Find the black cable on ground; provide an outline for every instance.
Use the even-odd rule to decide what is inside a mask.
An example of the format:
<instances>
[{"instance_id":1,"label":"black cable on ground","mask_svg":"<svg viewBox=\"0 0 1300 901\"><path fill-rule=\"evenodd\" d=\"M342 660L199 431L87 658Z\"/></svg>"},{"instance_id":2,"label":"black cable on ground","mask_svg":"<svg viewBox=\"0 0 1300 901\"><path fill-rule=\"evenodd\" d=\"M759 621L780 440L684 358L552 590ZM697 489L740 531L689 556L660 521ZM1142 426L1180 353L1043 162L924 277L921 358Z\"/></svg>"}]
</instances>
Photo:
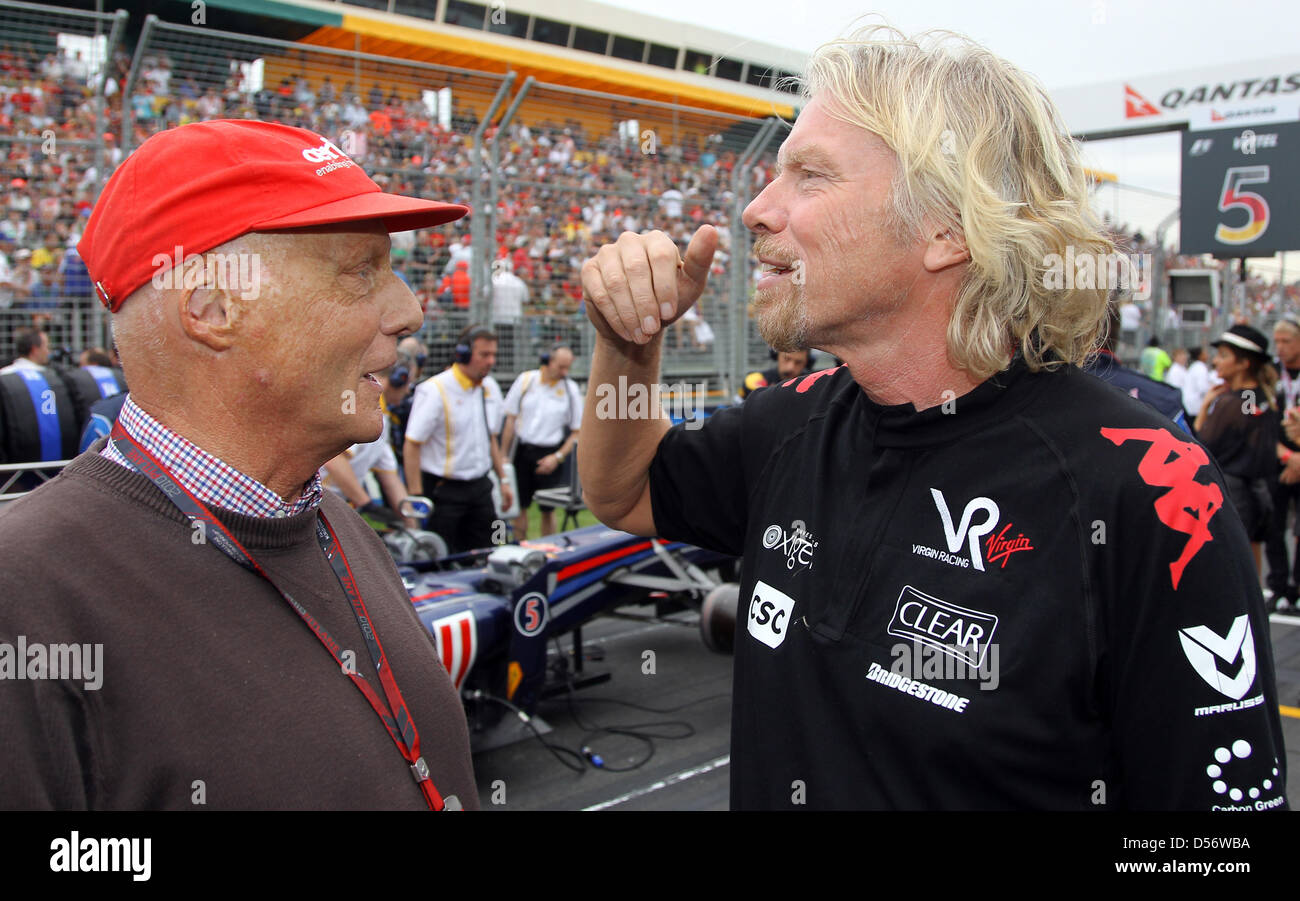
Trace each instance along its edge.
<instances>
[{"instance_id":1,"label":"black cable on ground","mask_svg":"<svg viewBox=\"0 0 1300 901\"><path fill-rule=\"evenodd\" d=\"M539 730L532 724L530 716L520 708L507 700L485 692L475 692L470 697L475 700L487 700L503 705L515 713L519 718L530 730L541 744L550 751L562 765L571 770L580 774L585 772L586 767L583 755L564 746L547 741ZM565 759L562 754L570 755L576 760L576 764Z\"/></svg>"}]
</instances>

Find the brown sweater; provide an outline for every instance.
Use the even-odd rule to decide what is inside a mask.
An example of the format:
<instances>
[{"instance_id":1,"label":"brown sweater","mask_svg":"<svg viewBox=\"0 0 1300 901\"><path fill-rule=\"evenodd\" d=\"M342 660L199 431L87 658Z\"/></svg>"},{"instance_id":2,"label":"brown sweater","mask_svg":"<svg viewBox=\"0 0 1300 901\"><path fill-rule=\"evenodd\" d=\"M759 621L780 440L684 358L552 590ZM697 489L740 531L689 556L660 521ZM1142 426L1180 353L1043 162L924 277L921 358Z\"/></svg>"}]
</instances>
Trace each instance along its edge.
<instances>
[{"instance_id":1,"label":"brown sweater","mask_svg":"<svg viewBox=\"0 0 1300 901\"><path fill-rule=\"evenodd\" d=\"M0 639L13 661L21 635L28 647L66 643L102 644L101 687L88 690L85 678L17 679L0 666L0 809L428 809L406 762L362 694L292 609L265 580L241 568L213 546L194 543L192 525L147 479L95 454L93 448L33 494L0 509ZM322 508L336 532L416 726L435 786L443 795L456 794L467 809L478 808L463 710L382 544L345 503L327 492ZM357 670L383 695L355 618L314 536L315 512L279 519L258 519L220 511L216 514L273 578L355 656Z\"/></svg>"}]
</instances>

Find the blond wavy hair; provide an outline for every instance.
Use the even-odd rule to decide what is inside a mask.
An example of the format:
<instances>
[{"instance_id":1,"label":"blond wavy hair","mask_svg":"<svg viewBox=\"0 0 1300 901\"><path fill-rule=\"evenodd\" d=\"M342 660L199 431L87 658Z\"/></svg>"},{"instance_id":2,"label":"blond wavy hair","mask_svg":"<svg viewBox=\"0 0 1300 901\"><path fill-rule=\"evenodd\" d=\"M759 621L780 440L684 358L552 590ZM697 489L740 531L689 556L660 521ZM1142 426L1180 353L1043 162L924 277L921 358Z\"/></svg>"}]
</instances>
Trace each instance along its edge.
<instances>
[{"instance_id":1,"label":"blond wavy hair","mask_svg":"<svg viewBox=\"0 0 1300 901\"><path fill-rule=\"evenodd\" d=\"M1044 89L1031 77L964 36L944 31L926 32L911 40L890 26L871 25L821 47L810 60L800 85L805 98L831 98L827 113L878 135L899 157L891 198L899 234L915 236L934 224L963 236L971 257L947 331L947 351L952 364L983 380L1004 368L1011 348L1019 349L1032 370L1068 363L1080 364L1097 346L1105 327L1108 289L1047 287L1048 255L1097 254L1097 260L1117 251L1089 205L1085 173L1076 147Z\"/></svg>"}]
</instances>

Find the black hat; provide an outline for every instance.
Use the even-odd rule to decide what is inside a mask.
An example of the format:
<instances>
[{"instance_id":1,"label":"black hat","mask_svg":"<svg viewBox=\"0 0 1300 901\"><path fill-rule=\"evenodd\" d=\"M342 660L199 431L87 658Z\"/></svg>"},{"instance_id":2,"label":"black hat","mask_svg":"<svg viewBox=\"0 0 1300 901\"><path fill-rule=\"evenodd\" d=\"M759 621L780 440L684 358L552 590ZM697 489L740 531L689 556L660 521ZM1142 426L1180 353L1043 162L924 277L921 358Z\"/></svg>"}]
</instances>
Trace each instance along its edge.
<instances>
[{"instance_id":1,"label":"black hat","mask_svg":"<svg viewBox=\"0 0 1300 901\"><path fill-rule=\"evenodd\" d=\"M1225 344L1247 353L1267 359L1268 355L1268 338L1258 330L1248 325L1239 324L1233 326L1210 345L1215 347Z\"/></svg>"}]
</instances>

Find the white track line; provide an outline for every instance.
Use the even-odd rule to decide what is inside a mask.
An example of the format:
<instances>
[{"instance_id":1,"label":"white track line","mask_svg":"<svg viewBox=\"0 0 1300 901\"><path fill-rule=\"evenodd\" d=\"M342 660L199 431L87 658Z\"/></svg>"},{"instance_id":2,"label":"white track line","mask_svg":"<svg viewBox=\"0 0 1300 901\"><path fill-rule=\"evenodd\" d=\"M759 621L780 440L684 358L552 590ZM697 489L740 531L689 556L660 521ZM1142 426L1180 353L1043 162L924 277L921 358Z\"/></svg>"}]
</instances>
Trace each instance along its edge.
<instances>
[{"instance_id":1,"label":"white track line","mask_svg":"<svg viewBox=\"0 0 1300 901\"><path fill-rule=\"evenodd\" d=\"M1273 613L1269 615L1270 622L1278 622L1290 625L1295 625L1300 626L1300 616L1280 613Z\"/></svg>"},{"instance_id":2,"label":"white track line","mask_svg":"<svg viewBox=\"0 0 1300 901\"><path fill-rule=\"evenodd\" d=\"M600 811L621 804L633 799L684 781L694 777L728 765L730 761L730 755L724 755L698 767L681 771L645 787L630 792L609 800L584 808L585 811Z\"/></svg>"}]
</instances>

